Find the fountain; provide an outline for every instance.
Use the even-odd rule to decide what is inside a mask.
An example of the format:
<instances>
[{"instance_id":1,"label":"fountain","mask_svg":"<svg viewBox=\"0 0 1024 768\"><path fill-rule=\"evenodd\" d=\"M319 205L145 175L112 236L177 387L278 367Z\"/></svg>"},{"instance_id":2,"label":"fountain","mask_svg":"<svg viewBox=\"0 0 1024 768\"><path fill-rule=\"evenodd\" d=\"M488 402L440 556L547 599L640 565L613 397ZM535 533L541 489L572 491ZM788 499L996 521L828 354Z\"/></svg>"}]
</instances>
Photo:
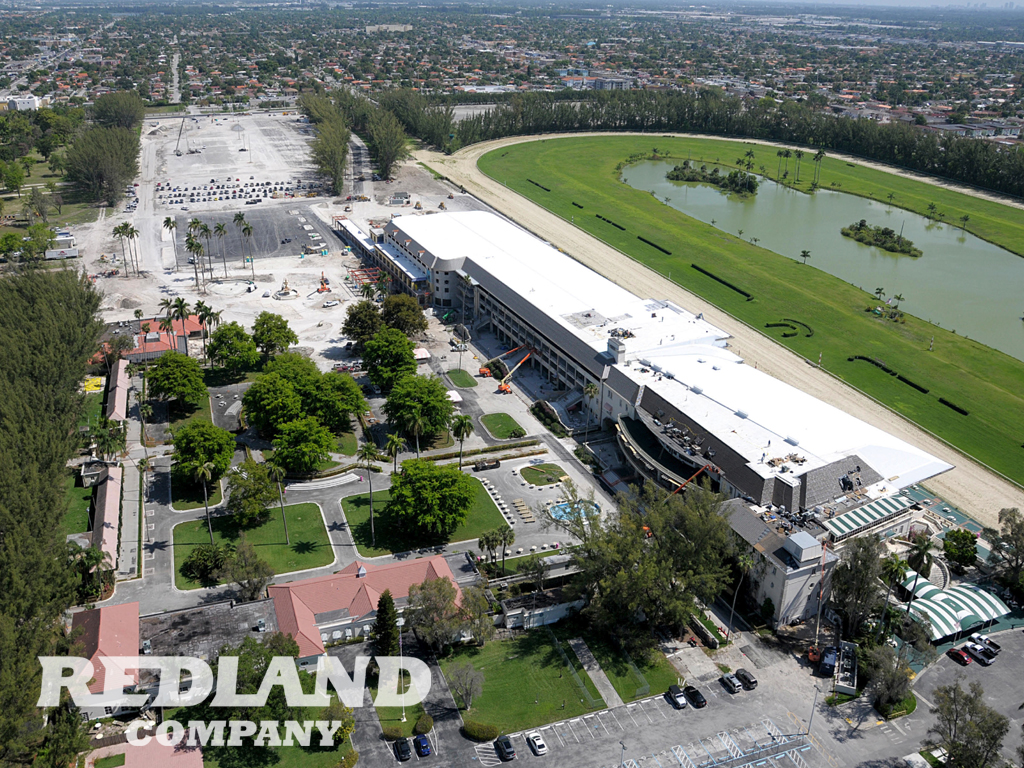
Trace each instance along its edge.
<instances>
[{"instance_id":1,"label":"fountain","mask_svg":"<svg viewBox=\"0 0 1024 768\"><path fill-rule=\"evenodd\" d=\"M283 281L281 289L273 294L273 298L279 300L293 300L299 297L298 291L289 287L286 277Z\"/></svg>"}]
</instances>

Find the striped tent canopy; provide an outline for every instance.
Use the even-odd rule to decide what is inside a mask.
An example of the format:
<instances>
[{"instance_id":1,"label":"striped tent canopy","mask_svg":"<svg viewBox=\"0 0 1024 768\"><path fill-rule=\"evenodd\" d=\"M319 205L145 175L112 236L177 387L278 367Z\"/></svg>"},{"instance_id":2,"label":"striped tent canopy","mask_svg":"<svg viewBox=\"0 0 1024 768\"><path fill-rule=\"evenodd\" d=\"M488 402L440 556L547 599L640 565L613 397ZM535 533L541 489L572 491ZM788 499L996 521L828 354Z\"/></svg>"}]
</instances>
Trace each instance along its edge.
<instances>
[{"instance_id":1,"label":"striped tent canopy","mask_svg":"<svg viewBox=\"0 0 1024 768\"><path fill-rule=\"evenodd\" d=\"M893 517L914 504L914 500L901 496L893 496L880 499L861 507L844 513L826 521L824 525L832 534L834 540L838 541L854 534L864 528L879 522L888 517Z\"/></svg>"},{"instance_id":2,"label":"striped tent canopy","mask_svg":"<svg viewBox=\"0 0 1024 768\"><path fill-rule=\"evenodd\" d=\"M910 609L912 617L920 621L928 620L932 640L938 640L959 633L1009 614L1010 610L997 596L972 584L963 584L942 590L909 568L902 584L903 588L915 595Z\"/></svg>"}]
</instances>

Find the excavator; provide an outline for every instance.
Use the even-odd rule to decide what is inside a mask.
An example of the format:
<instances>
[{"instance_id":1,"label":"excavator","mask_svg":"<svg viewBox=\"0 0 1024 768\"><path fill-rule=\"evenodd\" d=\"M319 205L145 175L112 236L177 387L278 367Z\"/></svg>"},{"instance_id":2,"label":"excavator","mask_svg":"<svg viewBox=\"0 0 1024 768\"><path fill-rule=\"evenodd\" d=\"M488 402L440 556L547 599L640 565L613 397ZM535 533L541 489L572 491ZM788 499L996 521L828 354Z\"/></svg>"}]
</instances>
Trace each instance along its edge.
<instances>
[{"instance_id":1,"label":"excavator","mask_svg":"<svg viewBox=\"0 0 1024 768\"><path fill-rule=\"evenodd\" d=\"M509 372L502 380L498 387L498 393L510 394L512 390L509 383L516 370L525 363L528 358L533 354L534 350L531 348L521 361L512 368Z\"/></svg>"},{"instance_id":2,"label":"excavator","mask_svg":"<svg viewBox=\"0 0 1024 768\"><path fill-rule=\"evenodd\" d=\"M322 272L320 280L320 284L317 290L317 293L331 292L331 289L329 285L329 281Z\"/></svg>"},{"instance_id":3,"label":"excavator","mask_svg":"<svg viewBox=\"0 0 1024 768\"><path fill-rule=\"evenodd\" d=\"M507 351L498 356L487 361L487 366L525 347L525 345L520 345ZM481 366L479 370L479 374L486 377L491 377L492 373L489 367L485 367Z\"/></svg>"}]
</instances>

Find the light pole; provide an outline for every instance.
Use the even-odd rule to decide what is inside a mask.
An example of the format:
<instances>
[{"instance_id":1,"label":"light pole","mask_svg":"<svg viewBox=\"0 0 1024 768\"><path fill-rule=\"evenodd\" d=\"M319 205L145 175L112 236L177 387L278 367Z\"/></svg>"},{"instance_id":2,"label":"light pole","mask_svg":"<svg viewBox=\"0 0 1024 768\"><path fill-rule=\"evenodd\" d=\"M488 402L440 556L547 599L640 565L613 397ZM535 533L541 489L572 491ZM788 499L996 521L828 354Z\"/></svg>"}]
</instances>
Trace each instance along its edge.
<instances>
[{"instance_id":1,"label":"light pole","mask_svg":"<svg viewBox=\"0 0 1024 768\"><path fill-rule=\"evenodd\" d=\"M624 766L624 754L626 747L623 741L620 741L621 750L620 757L620 766Z\"/></svg>"},{"instance_id":2,"label":"light pole","mask_svg":"<svg viewBox=\"0 0 1024 768\"><path fill-rule=\"evenodd\" d=\"M816 707L816 703L820 690L816 684L815 686L815 695L814 700L812 704L812 708L808 724L807 733L809 736L811 731L811 727Z\"/></svg>"},{"instance_id":3,"label":"light pole","mask_svg":"<svg viewBox=\"0 0 1024 768\"><path fill-rule=\"evenodd\" d=\"M396 624L399 630L400 662L400 686L404 681L405 671L401 664L401 660L403 656L402 643L402 629L405 622L404 618L400 617L396 619ZM402 715L401 722L406 722L405 702L404 695L405 691L403 689L402 694Z\"/></svg>"}]
</instances>

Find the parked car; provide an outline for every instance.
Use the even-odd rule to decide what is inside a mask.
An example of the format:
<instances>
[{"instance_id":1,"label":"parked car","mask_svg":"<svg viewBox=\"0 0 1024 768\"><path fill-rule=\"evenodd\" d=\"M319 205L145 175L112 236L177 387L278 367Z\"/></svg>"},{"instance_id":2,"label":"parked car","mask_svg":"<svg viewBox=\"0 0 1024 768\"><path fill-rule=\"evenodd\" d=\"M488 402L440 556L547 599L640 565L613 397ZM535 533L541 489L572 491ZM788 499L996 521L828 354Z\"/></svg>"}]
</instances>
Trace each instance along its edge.
<instances>
[{"instance_id":1,"label":"parked car","mask_svg":"<svg viewBox=\"0 0 1024 768\"><path fill-rule=\"evenodd\" d=\"M1001 651L1001 646L990 638L988 635L975 633L970 636L969 640L978 644L997 654Z\"/></svg>"},{"instance_id":2,"label":"parked car","mask_svg":"<svg viewBox=\"0 0 1024 768\"><path fill-rule=\"evenodd\" d=\"M822 676L828 678L834 677L837 662L838 652L835 647L828 647L824 649L819 667L819 671Z\"/></svg>"},{"instance_id":3,"label":"parked car","mask_svg":"<svg viewBox=\"0 0 1024 768\"><path fill-rule=\"evenodd\" d=\"M508 735L504 735L499 737L495 743L496 748L500 758L505 761L510 761L516 759L517 755L510 739Z\"/></svg>"},{"instance_id":4,"label":"parked car","mask_svg":"<svg viewBox=\"0 0 1024 768\"><path fill-rule=\"evenodd\" d=\"M429 741L425 735L420 734L414 737L413 744L415 750L418 756L423 757L431 755L431 747Z\"/></svg>"},{"instance_id":5,"label":"parked car","mask_svg":"<svg viewBox=\"0 0 1024 768\"><path fill-rule=\"evenodd\" d=\"M962 666L966 666L972 663L972 659L964 650L957 648L950 648L945 654Z\"/></svg>"},{"instance_id":6,"label":"parked car","mask_svg":"<svg viewBox=\"0 0 1024 768\"><path fill-rule=\"evenodd\" d=\"M995 654L979 644L969 642L964 645L964 649L978 662L985 666L991 665L995 659Z\"/></svg>"},{"instance_id":7,"label":"parked car","mask_svg":"<svg viewBox=\"0 0 1024 768\"><path fill-rule=\"evenodd\" d=\"M706 699L697 688L691 685L687 685L683 690L684 693L695 708L703 708L708 704Z\"/></svg>"},{"instance_id":8,"label":"parked car","mask_svg":"<svg viewBox=\"0 0 1024 768\"><path fill-rule=\"evenodd\" d=\"M748 671L745 669L741 668L736 670L735 675L745 688L752 690L756 688L758 683L755 677Z\"/></svg>"},{"instance_id":9,"label":"parked car","mask_svg":"<svg viewBox=\"0 0 1024 768\"><path fill-rule=\"evenodd\" d=\"M735 694L742 690L742 686L738 678L734 674L726 673L721 676L721 682L731 693Z\"/></svg>"},{"instance_id":10,"label":"parked car","mask_svg":"<svg viewBox=\"0 0 1024 768\"><path fill-rule=\"evenodd\" d=\"M322 305L323 308L330 308L338 306L341 303L337 300L327 300Z\"/></svg>"},{"instance_id":11,"label":"parked car","mask_svg":"<svg viewBox=\"0 0 1024 768\"><path fill-rule=\"evenodd\" d=\"M687 705L687 699L681 687L674 684L669 686L667 693L667 696L671 704L678 709L684 709Z\"/></svg>"},{"instance_id":12,"label":"parked car","mask_svg":"<svg viewBox=\"0 0 1024 768\"><path fill-rule=\"evenodd\" d=\"M536 756L540 756L548 753L548 748L540 733L536 731L527 734L526 739L527 743Z\"/></svg>"},{"instance_id":13,"label":"parked car","mask_svg":"<svg viewBox=\"0 0 1024 768\"><path fill-rule=\"evenodd\" d=\"M402 738L394 741L394 749L396 757L400 762L411 760L412 752L408 738Z\"/></svg>"}]
</instances>

